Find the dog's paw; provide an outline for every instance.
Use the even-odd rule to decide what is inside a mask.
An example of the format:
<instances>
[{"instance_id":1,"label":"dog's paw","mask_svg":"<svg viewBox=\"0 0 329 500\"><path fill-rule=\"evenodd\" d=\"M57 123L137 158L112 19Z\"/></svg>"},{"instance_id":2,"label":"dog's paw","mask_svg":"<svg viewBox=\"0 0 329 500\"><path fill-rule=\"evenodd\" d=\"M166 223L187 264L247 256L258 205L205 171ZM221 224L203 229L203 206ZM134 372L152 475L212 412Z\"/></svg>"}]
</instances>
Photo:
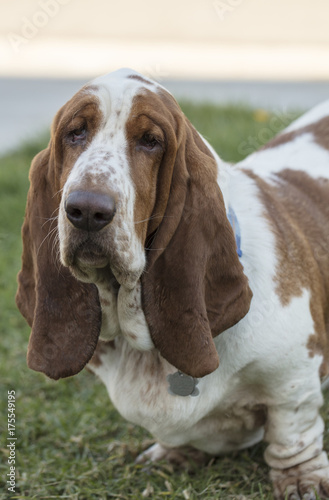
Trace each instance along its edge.
<instances>
[{"instance_id":1,"label":"dog's paw","mask_svg":"<svg viewBox=\"0 0 329 500\"><path fill-rule=\"evenodd\" d=\"M174 465L185 469L189 469L197 464L198 465L204 465L208 458L206 454L191 447L172 448L168 448L158 443L157 443L152 446L143 452L137 457L136 462L139 464L164 460Z\"/></svg>"},{"instance_id":2,"label":"dog's paw","mask_svg":"<svg viewBox=\"0 0 329 500\"><path fill-rule=\"evenodd\" d=\"M329 468L327 455L323 452L320 456L292 468L280 470L278 469L272 469L270 475L274 489L274 496L276 500L316 500L319 498L325 500L329 500Z\"/></svg>"}]
</instances>

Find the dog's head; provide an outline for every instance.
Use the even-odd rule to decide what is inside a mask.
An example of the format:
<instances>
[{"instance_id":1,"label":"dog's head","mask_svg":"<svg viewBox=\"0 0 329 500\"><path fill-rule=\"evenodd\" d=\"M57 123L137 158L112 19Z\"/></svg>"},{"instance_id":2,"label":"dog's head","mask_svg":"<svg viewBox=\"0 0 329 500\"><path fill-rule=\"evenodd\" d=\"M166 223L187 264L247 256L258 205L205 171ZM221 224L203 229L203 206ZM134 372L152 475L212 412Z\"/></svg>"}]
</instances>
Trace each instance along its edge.
<instances>
[{"instance_id":1,"label":"dog's head","mask_svg":"<svg viewBox=\"0 0 329 500\"><path fill-rule=\"evenodd\" d=\"M203 376L218 368L218 355L212 338L237 322L248 312L251 293L236 252L234 236L227 218L222 194L217 182L218 163L206 143L189 122L172 96L158 84L130 70L122 70L94 80L77 93L55 116L48 148L37 155L31 167L29 191L23 233L24 248L17 300L19 308L32 327L28 355L29 366L55 379L75 374L88 362L96 346L101 325L101 312L97 289L107 283L117 293L119 288L132 290L141 283L142 291L142 307L153 343L165 358L183 372L195 376Z\"/></svg>"}]
</instances>

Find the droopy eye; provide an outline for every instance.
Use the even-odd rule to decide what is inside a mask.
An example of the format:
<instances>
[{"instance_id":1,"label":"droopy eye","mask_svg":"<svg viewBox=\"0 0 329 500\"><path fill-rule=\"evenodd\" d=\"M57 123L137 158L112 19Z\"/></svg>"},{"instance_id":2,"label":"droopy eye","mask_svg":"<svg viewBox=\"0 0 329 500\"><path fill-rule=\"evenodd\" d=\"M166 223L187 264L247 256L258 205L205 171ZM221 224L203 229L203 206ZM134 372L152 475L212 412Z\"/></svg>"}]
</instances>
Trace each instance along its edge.
<instances>
[{"instance_id":1,"label":"droopy eye","mask_svg":"<svg viewBox=\"0 0 329 500\"><path fill-rule=\"evenodd\" d=\"M149 151L153 150L156 146L160 145L159 141L151 134L147 133L145 133L139 141L139 145Z\"/></svg>"},{"instance_id":2,"label":"droopy eye","mask_svg":"<svg viewBox=\"0 0 329 500\"><path fill-rule=\"evenodd\" d=\"M85 126L80 127L80 128L72 130L68 135L68 139L71 144L78 144L84 142L85 138L86 140L87 130Z\"/></svg>"}]
</instances>

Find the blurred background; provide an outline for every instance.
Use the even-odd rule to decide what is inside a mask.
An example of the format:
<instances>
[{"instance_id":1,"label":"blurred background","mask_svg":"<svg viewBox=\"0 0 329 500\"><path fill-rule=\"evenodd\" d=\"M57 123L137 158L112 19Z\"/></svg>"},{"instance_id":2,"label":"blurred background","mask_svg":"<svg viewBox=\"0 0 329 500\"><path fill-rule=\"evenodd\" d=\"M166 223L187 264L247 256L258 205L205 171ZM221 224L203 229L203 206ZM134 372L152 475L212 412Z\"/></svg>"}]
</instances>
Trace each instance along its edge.
<instances>
[{"instance_id":1,"label":"blurred background","mask_svg":"<svg viewBox=\"0 0 329 500\"><path fill-rule=\"evenodd\" d=\"M1 109L0 152L10 149L23 139L47 126L58 108L83 84L94 77L125 66L131 67L161 82L178 98L218 103L241 102L257 107L283 110L290 107L306 109L329 97L329 3L325 0L183 0L145 0L141 3L130 0L111 1L99 0L0 0L0 89Z\"/></svg>"}]
</instances>

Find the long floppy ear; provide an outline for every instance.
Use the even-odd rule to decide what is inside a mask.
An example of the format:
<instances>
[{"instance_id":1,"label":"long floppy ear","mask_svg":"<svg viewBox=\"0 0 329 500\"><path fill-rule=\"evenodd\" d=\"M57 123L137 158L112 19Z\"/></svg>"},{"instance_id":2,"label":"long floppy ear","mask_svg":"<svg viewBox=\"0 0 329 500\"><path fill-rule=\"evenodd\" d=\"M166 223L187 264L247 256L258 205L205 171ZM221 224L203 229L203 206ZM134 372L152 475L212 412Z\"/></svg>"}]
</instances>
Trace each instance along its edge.
<instances>
[{"instance_id":1,"label":"long floppy ear","mask_svg":"<svg viewBox=\"0 0 329 500\"><path fill-rule=\"evenodd\" d=\"M51 378L56 379L73 375L80 371L92 356L97 344L101 323L101 312L97 290L94 285L78 282L59 261L57 243L57 220L59 200L56 192L49 179L51 174L50 146L34 158L30 172L30 187L28 195L25 218L22 230L23 245L22 268L18 276L18 289L15 302L32 329L28 348L27 361L30 368L44 373Z\"/></svg>"},{"instance_id":2,"label":"long floppy ear","mask_svg":"<svg viewBox=\"0 0 329 500\"><path fill-rule=\"evenodd\" d=\"M237 254L234 234L227 218L222 194L217 183L217 166L210 152L190 123L185 118L172 173L170 193L166 210L160 226L156 230L148 254L148 267L142 277L143 307L153 341L163 357L184 373L196 377L202 377L212 372L219 366L219 356L212 338L237 323L249 310L252 294Z\"/></svg>"}]
</instances>

